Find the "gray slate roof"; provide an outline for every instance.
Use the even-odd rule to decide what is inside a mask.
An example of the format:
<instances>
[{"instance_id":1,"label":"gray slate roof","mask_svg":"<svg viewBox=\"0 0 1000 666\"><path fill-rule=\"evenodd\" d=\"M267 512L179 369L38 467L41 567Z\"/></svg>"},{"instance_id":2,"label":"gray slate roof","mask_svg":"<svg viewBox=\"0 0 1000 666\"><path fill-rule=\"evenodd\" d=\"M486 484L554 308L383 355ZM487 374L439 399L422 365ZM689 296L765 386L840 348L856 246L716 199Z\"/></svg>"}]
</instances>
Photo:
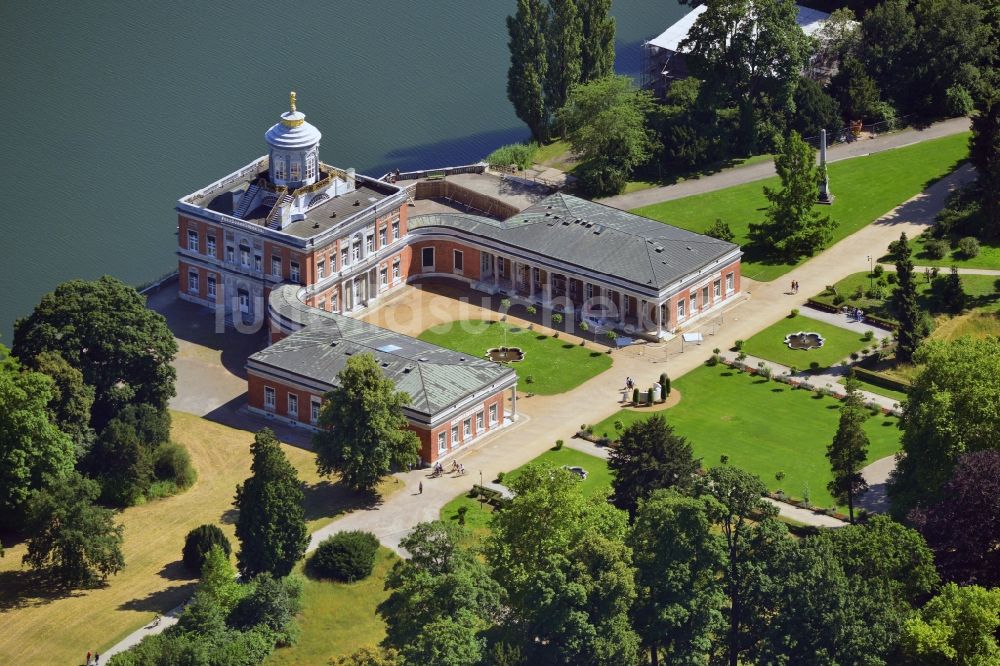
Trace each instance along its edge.
<instances>
[{"instance_id":1,"label":"gray slate roof","mask_svg":"<svg viewBox=\"0 0 1000 666\"><path fill-rule=\"evenodd\" d=\"M338 373L344 368L350 355L372 353L385 375L396 383L397 389L408 393L412 400L410 409L429 417L456 404L473 393L496 384L513 383L515 372L509 368L482 358L472 357L345 316L333 313L323 313L322 318L315 319L305 328L250 356L248 366L262 365L303 376L331 387L335 386Z\"/></svg>"},{"instance_id":2,"label":"gray slate roof","mask_svg":"<svg viewBox=\"0 0 1000 666\"><path fill-rule=\"evenodd\" d=\"M737 245L675 227L624 211L569 195L557 192L504 221L466 214L433 214L412 217L408 223L411 230L434 227L458 228L471 235L505 244L510 247L577 266L586 270L626 280L646 288L661 289L738 249Z\"/></svg>"}]
</instances>

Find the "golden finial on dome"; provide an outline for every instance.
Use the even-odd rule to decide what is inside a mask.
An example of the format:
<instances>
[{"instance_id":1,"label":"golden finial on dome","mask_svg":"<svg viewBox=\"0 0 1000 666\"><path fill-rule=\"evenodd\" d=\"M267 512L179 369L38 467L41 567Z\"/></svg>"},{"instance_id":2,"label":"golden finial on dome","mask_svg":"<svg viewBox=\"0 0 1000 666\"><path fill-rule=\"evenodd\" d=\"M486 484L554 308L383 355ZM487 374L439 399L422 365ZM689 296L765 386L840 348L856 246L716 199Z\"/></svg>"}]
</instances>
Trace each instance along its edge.
<instances>
[{"instance_id":1,"label":"golden finial on dome","mask_svg":"<svg viewBox=\"0 0 1000 666\"><path fill-rule=\"evenodd\" d=\"M292 113L296 113L296 92L291 90L290 95L290 109Z\"/></svg>"}]
</instances>

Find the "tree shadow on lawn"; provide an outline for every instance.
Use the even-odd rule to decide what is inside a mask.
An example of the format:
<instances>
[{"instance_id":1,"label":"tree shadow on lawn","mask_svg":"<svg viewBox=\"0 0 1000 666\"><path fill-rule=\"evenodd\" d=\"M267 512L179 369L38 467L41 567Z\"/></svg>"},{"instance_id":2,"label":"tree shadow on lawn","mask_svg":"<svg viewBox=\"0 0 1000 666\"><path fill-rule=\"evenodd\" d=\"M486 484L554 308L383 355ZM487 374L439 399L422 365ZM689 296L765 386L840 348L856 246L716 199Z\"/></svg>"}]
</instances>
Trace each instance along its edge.
<instances>
[{"instance_id":1,"label":"tree shadow on lawn","mask_svg":"<svg viewBox=\"0 0 1000 666\"><path fill-rule=\"evenodd\" d=\"M304 499L303 504L306 521L331 518L360 509L369 510L377 509L384 501L378 493L359 493L350 489L342 483L324 480L313 484L303 484Z\"/></svg>"},{"instance_id":2,"label":"tree shadow on lawn","mask_svg":"<svg viewBox=\"0 0 1000 666\"><path fill-rule=\"evenodd\" d=\"M37 572L30 570L20 569L0 572L0 611L4 611L44 605L61 599L81 596L85 593L81 590L52 584L45 572Z\"/></svg>"},{"instance_id":3,"label":"tree shadow on lawn","mask_svg":"<svg viewBox=\"0 0 1000 666\"><path fill-rule=\"evenodd\" d=\"M187 581L196 580L200 577L185 567L182 560L178 559L163 566L157 574L162 578L173 581Z\"/></svg>"},{"instance_id":4,"label":"tree shadow on lawn","mask_svg":"<svg viewBox=\"0 0 1000 666\"><path fill-rule=\"evenodd\" d=\"M187 601L193 595L198 583L195 579L185 584L172 586L165 589L152 592L143 597L130 600L119 605L117 609L122 610L144 612L151 612L159 614L165 614Z\"/></svg>"}]
</instances>

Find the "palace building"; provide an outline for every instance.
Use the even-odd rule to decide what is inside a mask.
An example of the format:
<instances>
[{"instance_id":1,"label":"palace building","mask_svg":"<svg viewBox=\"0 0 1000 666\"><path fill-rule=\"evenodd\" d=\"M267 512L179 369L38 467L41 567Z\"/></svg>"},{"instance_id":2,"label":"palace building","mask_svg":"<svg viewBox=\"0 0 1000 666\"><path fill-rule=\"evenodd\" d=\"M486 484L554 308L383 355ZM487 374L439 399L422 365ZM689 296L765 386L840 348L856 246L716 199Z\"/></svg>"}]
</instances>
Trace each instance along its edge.
<instances>
[{"instance_id":1,"label":"palace building","mask_svg":"<svg viewBox=\"0 0 1000 666\"><path fill-rule=\"evenodd\" d=\"M217 316L236 328L267 323L270 346L247 359L249 409L301 427L315 427L324 394L335 386L337 375L352 354L371 353L389 378L412 397L405 416L422 441L422 461L434 463L516 418L516 374L509 367L442 348L355 319L387 293L412 281L445 279L463 283L470 289L565 314L568 323L585 320L597 331L612 330L653 341L668 336L726 305L741 290L739 246L558 192L522 208L470 191L454 180L389 183L321 162L319 155L320 132L297 110L294 92L289 109L264 135L269 154L177 202L179 298L213 308ZM411 207L427 198L442 198L454 205L410 217Z\"/></svg>"}]
</instances>

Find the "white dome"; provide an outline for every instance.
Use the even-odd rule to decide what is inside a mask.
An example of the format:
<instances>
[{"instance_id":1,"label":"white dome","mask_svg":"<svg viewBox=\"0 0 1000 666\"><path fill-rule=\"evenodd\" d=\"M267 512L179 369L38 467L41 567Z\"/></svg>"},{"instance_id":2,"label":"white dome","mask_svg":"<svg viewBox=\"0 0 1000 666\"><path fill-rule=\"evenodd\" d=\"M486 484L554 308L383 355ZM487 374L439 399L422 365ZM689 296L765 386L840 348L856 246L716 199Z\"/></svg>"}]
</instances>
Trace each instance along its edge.
<instances>
[{"instance_id":1,"label":"white dome","mask_svg":"<svg viewBox=\"0 0 1000 666\"><path fill-rule=\"evenodd\" d=\"M265 134L265 139L271 147L283 149L304 149L320 143L321 133L316 127L305 121L305 115L298 111L289 111L281 115L282 120L271 127Z\"/></svg>"}]
</instances>

